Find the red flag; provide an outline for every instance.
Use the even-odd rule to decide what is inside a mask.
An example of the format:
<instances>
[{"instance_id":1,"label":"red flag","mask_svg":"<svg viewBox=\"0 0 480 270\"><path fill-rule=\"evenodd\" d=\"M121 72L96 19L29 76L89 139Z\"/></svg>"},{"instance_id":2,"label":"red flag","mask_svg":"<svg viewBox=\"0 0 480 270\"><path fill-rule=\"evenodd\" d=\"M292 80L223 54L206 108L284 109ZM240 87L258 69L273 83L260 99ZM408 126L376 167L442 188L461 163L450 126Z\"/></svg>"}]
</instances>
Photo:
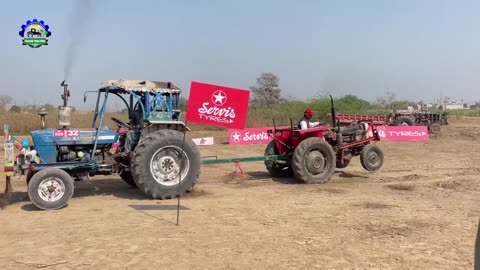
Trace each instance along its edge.
<instances>
[{"instance_id":1,"label":"red flag","mask_svg":"<svg viewBox=\"0 0 480 270\"><path fill-rule=\"evenodd\" d=\"M241 129L245 127L248 110L250 91L215 85L196 82L192 81L190 91L186 115L186 120L199 123L230 128Z\"/></svg>"}]
</instances>

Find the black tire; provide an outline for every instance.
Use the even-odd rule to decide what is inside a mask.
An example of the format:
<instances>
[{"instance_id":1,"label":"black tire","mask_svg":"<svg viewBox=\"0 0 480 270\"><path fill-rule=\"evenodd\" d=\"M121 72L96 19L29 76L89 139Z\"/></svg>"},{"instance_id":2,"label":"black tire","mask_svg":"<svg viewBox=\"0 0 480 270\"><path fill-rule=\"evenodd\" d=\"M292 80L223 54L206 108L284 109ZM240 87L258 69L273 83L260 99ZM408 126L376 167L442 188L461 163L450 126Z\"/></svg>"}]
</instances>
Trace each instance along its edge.
<instances>
[{"instance_id":1,"label":"black tire","mask_svg":"<svg viewBox=\"0 0 480 270\"><path fill-rule=\"evenodd\" d=\"M137 188L137 186L134 180L131 172L129 171L123 171L119 174L121 178L121 179L130 186L134 188Z\"/></svg>"},{"instance_id":2,"label":"black tire","mask_svg":"<svg viewBox=\"0 0 480 270\"><path fill-rule=\"evenodd\" d=\"M175 150L176 157L170 156L170 160L167 156L160 157L165 159L164 163L170 170L178 164L180 160L180 154L184 136L182 132L174 130L161 130L146 135L139 143L135 149L131 163L131 170L134 181L139 189L147 195L155 199L171 199L185 194L191 191L196 183L200 174L200 168L201 162L200 157L200 153L196 144L190 138L185 138L184 152L187 158L182 158L182 167L186 164L188 165L188 172L182 172L182 180L179 187L179 183L170 185L163 184L157 181L152 173L151 166L151 161L156 152L164 148L174 148ZM175 177L178 182L178 172ZM169 164L172 161L176 163ZM186 159L188 163L184 163Z\"/></svg>"},{"instance_id":3,"label":"black tire","mask_svg":"<svg viewBox=\"0 0 480 270\"><path fill-rule=\"evenodd\" d=\"M334 171L336 163L336 156L332 146L320 138L312 137L304 140L298 145L294 151L292 159L292 166L294 174L297 180L306 183L317 183L322 184L329 181ZM315 161L321 163L316 165Z\"/></svg>"},{"instance_id":4,"label":"black tire","mask_svg":"<svg viewBox=\"0 0 480 270\"><path fill-rule=\"evenodd\" d=\"M432 124L429 128L429 132L433 134L437 134L441 133L441 128L440 124L436 123Z\"/></svg>"},{"instance_id":5,"label":"black tire","mask_svg":"<svg viewBox=\"0 0 480 270\"><path fill-rule=\"evenodd\" d=\"M407 117L401 117L397 119L396 125L399 126L413 126L415 125L412 119L411 119Z\"/></svg>"},{"instance_id":6,"label":"black tire","mask_svg":"<svg viewBox=\"0 0 480 270\"><path fill-rule=\"evenodd\" d=\"M377 171L383 166L384 156L383 152L377 144L368 144L363 148L361 152L360 157L361 164L364 169L368 171Z\"/></svg>"},{"instance_id":7,"label":"black tire","mask_svg":"<svg viewBox=\"0 0 480 270\"><path fill-rule=\"evenodd\" d=\"M342 169L347 167L349 164L351 160L349 159L344 159L344 161L342 165L341 163L337 161L336 164L336 168Z\"/></svg>"},{"instance_id":8,"label":"black tire","mask_svg":"<svg viewBox=\"0 0 480 270\"><path fill-rule=\"evenodd\" d=\"M32 203L38 208L44 210L54 210L59 209L67 205L67 204L72 197L74 192L74 180L68 173L63 170L56 168L47 168L39 171L34 174L31 178L28 185L28 195ZM39 187L43 186L47 189L46 185L54 183L57 187L54 191L61 191L61 196L55 201L49 201L44 198L40 195L38 191ZM46 183L44 182L50 178L54 178L51 183ZM44 188L45 195L48 192L53 193L45 189Z\"/></svg>"},{"instance_id":9,"label":"black tire","mask_svg":"<svg viewBox=\"0 0 480 270\"><path fill-rule=\"evenodd\" d=\"M281 164L276 163L278 162L266 160L264 163L268 172L269 172L270 176L275 177L293 177L293 171L291 165L290 166ZM279 155L279 153L275 143L275 140L272 140L266 147L264 155L266 156L271 155Z\"/></svg>"}]
</instances>

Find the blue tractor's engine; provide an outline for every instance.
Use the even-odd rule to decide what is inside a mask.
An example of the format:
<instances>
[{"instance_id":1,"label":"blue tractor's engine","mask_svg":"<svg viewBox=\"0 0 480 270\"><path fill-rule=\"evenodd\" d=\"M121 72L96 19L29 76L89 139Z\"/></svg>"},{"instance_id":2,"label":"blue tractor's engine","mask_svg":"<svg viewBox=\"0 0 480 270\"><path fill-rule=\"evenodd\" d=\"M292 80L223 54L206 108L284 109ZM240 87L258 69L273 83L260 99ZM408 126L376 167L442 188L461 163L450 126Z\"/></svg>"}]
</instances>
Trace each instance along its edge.
<instances>
[{"instance_id":1,"label":"blue tractor's engine","mask_svg":"<svg viewBox=\"0 0 480 270\"><path fill-rule=\"evenodd\" d=\"M115 142L117 142L119 135L117 132L111 130L107 127L98 129L98 139L94 140L97 134L96 128L86 129L69 129L70 123L71 107L67 106L67 102L70 92L67 88L68 86L64 80L61 84L64 88L64 92L62 96L64 102L63 106L59 106L58 124L64 127L61 129L45 128L45 117L47 113L44 110L39 112L42 124L42 129L31 132L33 143L33 147L36 151L36 153L40 159L40 163L53 163L73 161L83 161L88 160L94 156L97 161L105 161L105 156Z\"/></svg>"},{"instance_id":2,"label":"blue tractor's engine","mask_svg":"<svg viewBox=\"0 0 480 270\"><path fill-rule=\"evenodd\" d=\"M49 163L69 161L88 159L90 158L94 147L96 130L92 129L88 130L56 129L45 129L31 132L33 143L38 156L39 156L42 163ZM115 142L117 142L119 134L107 128L99 131L96 151L95 155L100 155L101 159L106 158L101 155L110 149Z\"/></svg>"}]
</instances>

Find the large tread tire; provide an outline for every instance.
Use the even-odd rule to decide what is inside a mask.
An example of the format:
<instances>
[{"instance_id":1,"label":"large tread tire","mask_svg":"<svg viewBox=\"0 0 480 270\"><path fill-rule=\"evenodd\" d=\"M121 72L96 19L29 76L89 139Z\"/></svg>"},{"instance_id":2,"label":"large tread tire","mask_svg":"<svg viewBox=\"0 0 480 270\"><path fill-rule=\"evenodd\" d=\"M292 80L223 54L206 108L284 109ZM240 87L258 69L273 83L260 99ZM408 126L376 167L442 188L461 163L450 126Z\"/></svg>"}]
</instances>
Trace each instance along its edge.
<instances>
[{"instance_id":1,"label":"large tread tire","mask_svg":"<svg viewBox=\"0 0 480 270\"><path fill-rule=\"evenodd\" d=\"M184 152L188 159L189 170L186 174L182 174L182 180L179 184L167 185L162 184L157 181L152 174L151 169L151 160L156 152L160 149L166 147L172 147L177 149L178 153L180 153L183 141L183 132L175 130L159 130L145 136L138 144L134 152L131 163L131 171L137 187L144 193L154 199L172 199L176 197L181 196L191 191L196 183L200 174L201 162L200 153L196 144L190 138L185 138ZM185 159L182 159L182 166L184 165ZM177 173L176 179L179 178Z\"/></svg>"},{"instance_id":2,"label":"large tread tire","mask_svg":"<svg viewBox=\"0 0 480 270\"><path fill-rule=\"evenodd\" d=\"M380 169L383 165L384 160L384 156L383 152L380 147L376 144L368 144L363 148L361 152L360 157L361 164L364 169L368 171L376 171Z\"/></svg>"},{"instance_id":3,"label":"large tread tire","mask_svg":"<svg viewBox=\"0 0 480 270\"><path fill-rule=\"evenodd\" d=\"M321 184L328 182L332 175L336 166L336 155L331 145L326 141L316 137L312 137L304 140L298 145L294 151L292 159L292 166L294 174L297 180L305 183L312 184L316 183ZM310 153L317 155L317 160L323 159L323 169L321 173L315 174L310 173L308 167L314 166L314 162L310 162L313 158L309 157Z\"/></svg>"},{"instance_id":4,"label":"large tread tire","mask_svg":"<svg viewBox=\"0 0 480 270\"><path fill-rule=\"evenodd\" d=\"M274 161L266 160L264 163L268 172L269 172L270 176L275 177L293 177L293 171L291 165L289 166L282 166L278 164ZM279 155L278 149L277 149L276 145L275 140L272 140L266 147L264 155L266 156L271 155Z\"/></svg>"},{"instance_id":5,"label":"large tread tire","mask_svg":"<svg viewBox=\"0 0 480 270\"><path fill-rule=\"evenodd\" d=\"M125 183L126 183L133 188L137 188L137 186L134 180L131 172L129 171L123 171L119 174L121 178Z\"/></svg>"},{"instance_id":6,"label":"large tread tire","mask_svg":"<svg viewBox=\"0 0 480 270\"><path fill-rule=\"evenodd\" d=\"M399 126L414 126L415 124L413 120L407 117L401 117L397 119L396 125Z\"/></svg>"},{"instance_id":7,"label":"large tread tire","mask_svg":"<svg viewBox=\"0 0 480 270\"><path fill-rule=\"evenodd\" d=\"M63 170L56 168L47 168L39 171L34 174L31 178L28 184L28 195L31 202L38 208L44 210L56 210L62 208L67 205L69 201L72 197L74 192L74 180L68 173ZM38 190L40 186L44 186L53 183L57 185L64 186L60 189L61 195L58 199L54 201L50 201L46 200L40 196ZM49 178L53 178L51 183L45 183L43 182Z\"/></svg>"}]
</instances>

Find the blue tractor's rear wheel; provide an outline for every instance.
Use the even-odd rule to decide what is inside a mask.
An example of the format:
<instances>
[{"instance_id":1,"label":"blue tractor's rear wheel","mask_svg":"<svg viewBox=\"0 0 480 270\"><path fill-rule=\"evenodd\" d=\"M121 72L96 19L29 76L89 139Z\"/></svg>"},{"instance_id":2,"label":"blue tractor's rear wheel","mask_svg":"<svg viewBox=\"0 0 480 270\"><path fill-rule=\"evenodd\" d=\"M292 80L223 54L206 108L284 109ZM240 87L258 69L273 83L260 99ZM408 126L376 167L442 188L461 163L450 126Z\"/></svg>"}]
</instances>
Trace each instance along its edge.
<instances>
[{"instance_id":1,"label":"blue tractor's rear wheel","mask_svg":"<svg viewBox=\"0 0 480 270\"><path fill-rule=\"evenodd\" d=\"M132 175L130 171L123 171L119 174L121 178L125 183L126 183L133 188L137 188L137 187L134 180Z\"/></svg>"},{"instance_id":2,"label":"blue tractor's rear wheel","mask_svg":"<svg viewBox=\"0 0 480 270\"><path fill-rule=\"evenodd\" d=\"M183 137L183 133L176 130L159 130L145 136L139 143L135 149L131 163L131 171L137 187L147 195L155 199L171 199L185 194L191 191L196 183L199 176L201 163L199 150L196 144L190 138L186 138L182 154Z\"/></svg>"}]
</instances>

